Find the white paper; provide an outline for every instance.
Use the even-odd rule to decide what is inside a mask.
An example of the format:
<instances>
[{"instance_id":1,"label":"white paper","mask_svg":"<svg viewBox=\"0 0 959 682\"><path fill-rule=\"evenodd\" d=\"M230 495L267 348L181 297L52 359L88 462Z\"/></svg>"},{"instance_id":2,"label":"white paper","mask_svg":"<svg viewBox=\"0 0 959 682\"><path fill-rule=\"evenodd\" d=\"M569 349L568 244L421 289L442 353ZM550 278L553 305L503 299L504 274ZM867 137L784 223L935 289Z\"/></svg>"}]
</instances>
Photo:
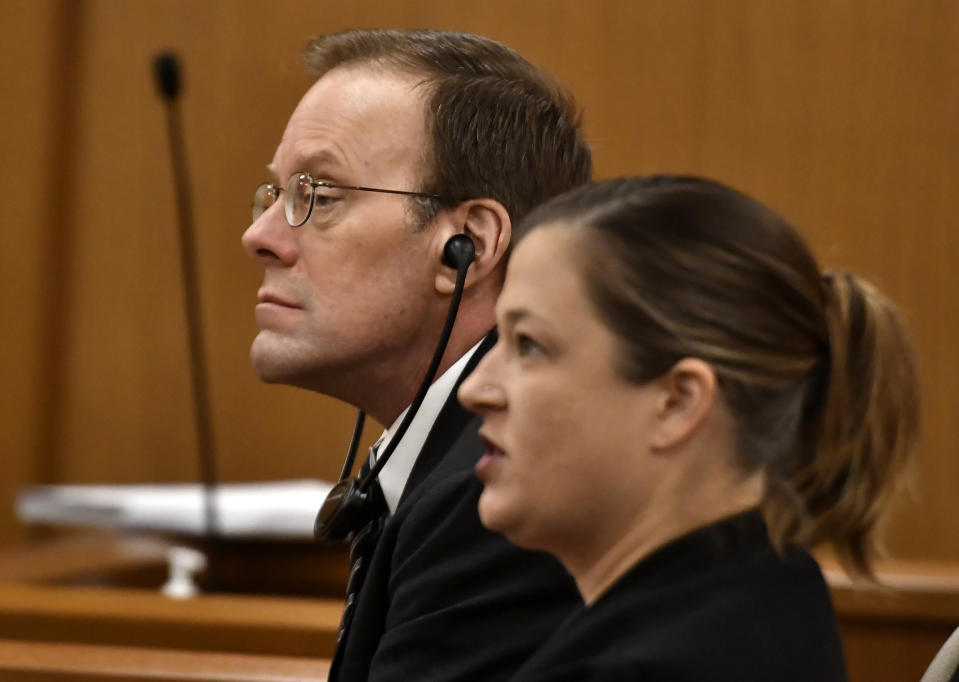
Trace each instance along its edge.
<instances>
[{"instance_id":1,"label":"white paper","mask_svg":"<svg viewBox=\"0 0 959 682\"><path fill-rule=\"evenodd\" d=\"M200 536L205 532L205 507L203 486L199 484L160 484L156 485L71 485L29 487L17 496L17 513L21 520L31 523L125 529L141 529ZM221 536L241 538L312 539L314 518L333 484L315 480L296 480L249 484L220 484L214 493L218 532Z\"/></svg>"}]
</instances>

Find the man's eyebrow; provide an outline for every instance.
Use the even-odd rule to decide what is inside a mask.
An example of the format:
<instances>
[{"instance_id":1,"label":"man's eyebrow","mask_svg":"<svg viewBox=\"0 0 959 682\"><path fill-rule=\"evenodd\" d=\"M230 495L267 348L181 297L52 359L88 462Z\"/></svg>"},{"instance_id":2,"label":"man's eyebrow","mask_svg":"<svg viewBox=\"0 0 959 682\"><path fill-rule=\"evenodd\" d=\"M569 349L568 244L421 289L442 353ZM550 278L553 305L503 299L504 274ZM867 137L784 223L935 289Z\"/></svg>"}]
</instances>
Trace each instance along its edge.
<instances>
[{"instance_id":1,"label":"man's eyebrow","mask_svg":"<svg viewBox=\"0 0 959 682\"><path fill-rule=\"evenodd\" d=\"M321 174L324 165L335 171L346 167L341 156L329 149L321 149L314 152L293 155L293 172L309 172L314 175ZM279 177L275 164L271 162L265 168L278 182L287 180Z\"/></svg>"},{"instance_id":2,"label":"man's eyebrow","mask_svg":"<svg viewBox=\"0 0 959 682\"><path fill-rule=\"evenodd\" d=\"M339 175L340 169L349 168L344 165L342 158L332 151L327 149L323 149L314 153L294 156L294 172L309 172L316 177L324 176L331 172ZM286 182L288 178L280 178L275 162L269 162L265 167L274 184L280 185Z\"/></svg>"}]
</instances>

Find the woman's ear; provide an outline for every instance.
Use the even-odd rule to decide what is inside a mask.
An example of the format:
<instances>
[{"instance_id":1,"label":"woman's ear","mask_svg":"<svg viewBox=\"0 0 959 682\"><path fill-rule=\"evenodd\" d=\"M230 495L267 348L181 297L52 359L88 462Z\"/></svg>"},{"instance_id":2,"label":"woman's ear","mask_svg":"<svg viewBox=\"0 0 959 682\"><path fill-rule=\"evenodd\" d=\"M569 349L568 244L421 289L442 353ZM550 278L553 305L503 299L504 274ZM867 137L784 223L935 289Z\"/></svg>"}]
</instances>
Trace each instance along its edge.
<instances>
[{"instance_id":1,"label":"woman's ear","mask_svg":"<svg viewBox=\"0 0 959 682\"><path fill-rule=\"evenodd\" d=\"M709 364L697 358L683 358L662 376L654 380L660 391L657 400L654 428L650 438L650 444L654 451L669 451L687 442L702 426L714 406L716 399L717 382L714 370Z\"/></svg>"},{"instance_id":2,"label":"woman's ear","mask_svg":"<svg viewBox=\"0 0 959 682\"><path fill-rule=\"evenodd\" d=\"M476 252L468 269L465 286L468 288L485 279L504 262L511 238L511 221L504 205L493 199L484 198L467 200L450 209L446 220L441 221L436 232L437 266L435 285L438 292L448 296L454 291L457 270L443 262L443 250L446 242L455 234L464 234L472 240Z\"/></svg>"}]
</instances>

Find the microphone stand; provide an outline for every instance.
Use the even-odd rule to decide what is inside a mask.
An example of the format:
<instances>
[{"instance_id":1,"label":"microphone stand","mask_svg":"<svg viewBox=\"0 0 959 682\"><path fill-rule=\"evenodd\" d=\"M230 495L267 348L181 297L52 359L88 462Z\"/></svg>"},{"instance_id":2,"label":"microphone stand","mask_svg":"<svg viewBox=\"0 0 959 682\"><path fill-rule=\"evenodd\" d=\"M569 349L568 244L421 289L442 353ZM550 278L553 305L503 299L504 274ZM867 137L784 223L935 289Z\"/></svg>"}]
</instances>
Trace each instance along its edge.
<instances>
[{"instance_id":1,"label":"microphone stand","mask_svg":"<svg viewBox=\"0 0 959 682\"><path fill-rule=\"evenodd\" d=\"M213 542L220 534L215 500L216 482L215 450L209 405L209 395L204 355L204 342L199 304L199 290L197 274L197 264L191 197L183 142L182 127L177 100L180 90L180 74L177 59L173 54L161 53L155 59L154 66L157 83L165 104L177 209L184 299L186 311L196 436L204 494L204 537Z\"/></svg>"}]
</instances>

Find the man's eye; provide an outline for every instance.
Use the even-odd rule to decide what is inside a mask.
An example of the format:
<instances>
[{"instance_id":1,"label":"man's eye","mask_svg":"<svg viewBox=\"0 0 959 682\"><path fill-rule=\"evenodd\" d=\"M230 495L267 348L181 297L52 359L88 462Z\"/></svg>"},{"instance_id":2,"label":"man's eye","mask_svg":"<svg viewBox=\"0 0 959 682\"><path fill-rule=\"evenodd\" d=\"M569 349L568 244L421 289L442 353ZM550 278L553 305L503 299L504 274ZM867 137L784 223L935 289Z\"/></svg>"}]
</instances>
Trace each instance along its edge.
<instances>
[{"instance_id":1,"label":"man's eye","mask_svg":"<svg viewBox=\"0 0 959 682\"><path fill-rule=\"evenodd\" d=\"M335 196L332 192L332 190L325 190L322 188L317 188L315 193L314 202L314 207L326 207L331 205L337 201L339 197Z\"/></svg>"}]
</instances>

